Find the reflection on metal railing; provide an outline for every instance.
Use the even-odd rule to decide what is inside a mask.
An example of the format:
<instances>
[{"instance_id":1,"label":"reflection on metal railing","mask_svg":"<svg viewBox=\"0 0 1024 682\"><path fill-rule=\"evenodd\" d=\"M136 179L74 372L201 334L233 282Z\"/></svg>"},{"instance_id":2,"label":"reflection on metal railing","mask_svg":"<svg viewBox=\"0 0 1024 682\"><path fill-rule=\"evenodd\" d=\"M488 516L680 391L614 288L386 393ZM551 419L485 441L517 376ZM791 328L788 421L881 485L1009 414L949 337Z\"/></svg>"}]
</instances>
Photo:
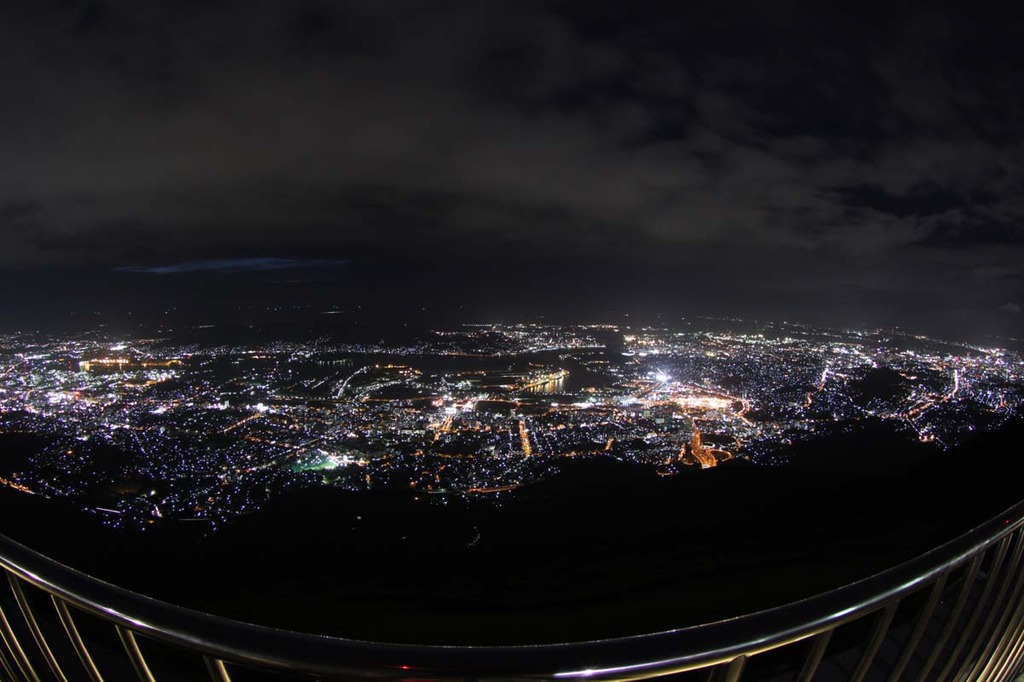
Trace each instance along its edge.
<instances>
[{"instance_id":1,"label":"reflection on metal railing","mask_svg":"<svg viewBox=\"0 0 1024 682\"><path fill-rule=\"evenodd\" d=\"M0 680L117 681L133 674L141 680L369 679L382 678L401 680L644 679L663 675L714 682L753 680L951 681L1012 680L1021 672L1024 651L1024 507L1024 502L951 542L886 572L809 599L716 623L632 637L538 646L472 647L418 646L367 642L289 632L229 620L174 606L107 584L51 560L0 535L0 565L9 583L0 595Z\"/></svg>"}]
</instances>

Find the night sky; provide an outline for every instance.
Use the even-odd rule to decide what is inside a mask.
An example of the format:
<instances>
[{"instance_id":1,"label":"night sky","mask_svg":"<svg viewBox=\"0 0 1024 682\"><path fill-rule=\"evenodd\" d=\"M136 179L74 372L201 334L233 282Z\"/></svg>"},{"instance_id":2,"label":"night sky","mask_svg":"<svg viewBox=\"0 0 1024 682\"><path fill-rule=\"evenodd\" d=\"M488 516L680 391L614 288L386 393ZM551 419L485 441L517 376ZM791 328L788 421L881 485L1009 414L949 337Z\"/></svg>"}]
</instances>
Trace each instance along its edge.
<instances>
[{"instance_id":1,"label":"night sky","mask_svg":"<svg viewBox=\"0 0 1024 682\"><path fill-rule=\"evenodd\" d=\"M825 12L823 3L395 2L66 2L5 3L0 12L0 207L2 312L9 321L33 313L117 304L124 292L186 307L219 296L432 307L464 307L474 315L644 313L734 315L859 325L900 324L950 332L1021 334L1024 287L1024 50L1024 17L948 9Z\"/></svg>"}]
</instances>

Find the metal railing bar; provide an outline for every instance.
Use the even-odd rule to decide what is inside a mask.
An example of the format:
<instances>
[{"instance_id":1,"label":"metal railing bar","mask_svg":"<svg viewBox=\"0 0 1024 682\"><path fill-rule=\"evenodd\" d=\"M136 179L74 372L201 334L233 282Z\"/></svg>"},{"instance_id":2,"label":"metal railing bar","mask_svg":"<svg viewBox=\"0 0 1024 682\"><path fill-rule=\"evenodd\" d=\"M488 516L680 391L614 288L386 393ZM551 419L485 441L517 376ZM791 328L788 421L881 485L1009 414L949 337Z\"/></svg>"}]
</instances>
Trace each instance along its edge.
<instances>
[{"instance_id":1,"label":"metal railing bar","mask_svg":"<svg viewBox=\"0 0 1024 682\"><path fill-rule=\"evenodd\" d=\"M391 662L404 659L417 669L441 677L454 677L459 670L478 676L544 676L601 678L643 675L690 670L730 660L741 654L752 654L812 636L828 628L858 618L862 612L905 592L915 591L949 565L957 565L996 540L989 537L982 541L961 537L960 543L940 548L953 553L938 563L935 549L918 560L931 562L923 571L912 562L841 589L783 607L708 625L617 639L522 647L449 647L383 644L300 634L232 621L170 605L102 582L49 560L2 537L0 547L7 550L6 563L18 571L35 577L39 586L64 598L69 604L113 623L125 625L154 638L207 655L278 669L299 669L326 676L360 675L372 668L377 675L401 676ZM59 584L40 578L47 571L61 570L66 581ZM593 660L604 659L605 667L594 671Z\"/></svg>"},{"instance_id":2,"label":"metal railing bar","mask_svg":"<svg viewBox=\"0 0 1024 682\"><path fill-rule=\"evenodd\" d=\"M995 679L1006 679L1011 668L1015 666L1019 667L1022 647L1024 647L1024 594L1022 594L1018 602L1014 618L1009 629L1010 643L1000 662L995 674ZM1024 572L1020 578L1024 581Z\"/></svg>"},{"instance_id":3,"label":"metal railing bar","mask_svg":"<svg viewBox=\"0 0 1024 682\"><path fill-rule=\"evenodd\" d=\"M918 615L913 629L904 645L903 650L893 667L886 682L898 682L914 654L925 632L945 588L949 574L948 572L942 574L933 584L930 590L926 601Z\"/></svg>"},{"instance_id":4,"label":"metal railing bar","mask_svg":"<svg viewBox=\"0 0 1024 682\"><path fill-rule=\"evenodd\" d=\"M139 679L143 682L156 682L142 652L132 631L117 624L116 629L117 633L125 649Z\"/></svg>"},{"instance_id":5,"label":"metal railing bar","mask_svg":"<svg viewBox=\"0 0 1024 682\"><path fill-rule=\"evenodd\" d=\"M434 646L391 644L303 634L238 622L167 604L103 582L62 565L0 535L0 567L73 606L129 631L210 657L273 670L289 670L327 677L535 678L539 677L603 679L638 678L704 668L800 641L859 618L930 584L942 574L973 560L997 545L1005 547L1006 536L1024 526L1024 501L998 517L941 546L887 571L820 595L772 609L704 625L635 636L571 643L522 646Z\"/></svg>"},{"instance_id":6,"label":"metal railing bar","mask_svg":"<svg viewBox=\"0 0 1024 682\"><path fill-rule=\"evenodd\" d=\"M1021 558L1024 551L1024 536L1015 532L1015 548L1008 565L1004 567L1002 581L998 592L993 600L991 608L980 631L964 661L974 661L968 674L959 676L958 680L973 679L978 669L993 654L993 649L1000 640L994 635L1004 625L1007 617L1015 602L1019 573ZM1007 598L1012 586L1014 596Z\"/></svg>"},{"instance_id":7,"label":"metal railing bar","mask_svg":"<svg viewBox=\"0 0 1024 682\"><path fill-rule=\"evenodd\" d=\"M1017 531L1016 535L1016 546L1011 567L1007 570L1004 584L994 603L1002 607L992 609L982 633L990 633L984 641L984 647L967 674L959 678L963 680L986 679L998 662L997 653L1003 651L1006 641L1011 637L1007 627L1015 611L1022 584L1021 559L1024 554L1024 535ZM971 660L976 651L972 651L966 659ZM991 630L988 628L991 621ZM1010 596L1006 597L1009 590Z\"/></svg>"},{"instance_id":8,"label":"metal railing bar","mask_svg":"<svg viewBox=\"0 0 1024 682\"><path fill-rule=\"evenodd\" d=\"M947 617L942 630L930 654L918 675L917 682L925 682L928 675L936 663L956 625L973 588L984 554L979 552L972 560L963 579L961 588L953 607Z\"/></svg>"},{"instance_id":9,"label":"metal railing bar","mask_svg":"<svg viewBox=\"0 0 1024 682\"><path fill-rule=\"evenodd\" d=\"M15 674L13 664L8 661L8 653L5 646L0 647L0 672L3 672L11 682L15 680Z\"/></svg>"},{"instance_id":10,"label":"metal railing bar","mask_svg":"<svg viewBox=\"0 0 1024 682\"><path fill-rule=\"evenodd\" d=\"M32 682L39 682L39 677L32 663L20 642L6 614L2 604L0 604L0 636L19 670L23 679Z\"/></svg>"},{"instance_id":11,"label":"metal railing bar","mask_svg":"<svg viewBox=\"0 0 1024 682\"><path fill-rule=\"evenodd\" d=\"M988 675L988 679L998 680L1007 677L1007 668L1015 662L1015 654L1020 636L1021 615L1024 610L1024 602L1019 602L1016 608L1001 649L996 655L994 667L990 671L986 669L983 673Z\"/></svg>"},{"instance_id":12,"label":"metal railing bar","mask_svg":"<svg viewBox=\"0 0 1024 682\"><path fill-rule=\"evenodd\" d=\"M746 664L747 656L740 656L730 661L721 663L715 666L710 668L707 678L707 682L739 682Z\"/></svg>"},{"instance_id":13,"label":"metal railing bar","mask_svg":"<svg viewBox=\"0 0 1024 682\"><path fill-rule=\"evenodd\" d=\"M1013 674L1020 675L1024 672L1024 602L1022 602L1022 612L1020 621L1018 625L1018 631L1015 637L1015 643L1011 650L1003 667L1003 672L1008 674L1008 671L1013 671Z\"/></svg>"},{"instance_id":14,"label":"metal railing bar","mask_svg":"<svg viewBox=\"0 0 1024 682\"><path fill-rule=\"evenodd\" d=\"M226 668L224 661L210 657L204 656L204 661L208 672L213 682L231 682L231 678Z\"/></svg>"},{"instance_id":15,"label":"metal railing bar","mask_svg":"<svg viewBox=\"0 0 1024 682\"><path fill-rule=\"evenodd\" d=\"M19 578L8 572L7 577L16 601L32 637L36 644L44 660L54 677L60 682L68 682L66 677L57 660L41 628Z\"/></svg>"},{"instance_id":16,"label":"metal railing bar","mask_svg":"<svg viewBox=\"0 0 1024 682\"><path fill-rule=\"evenodd\" d=\"M880 647L889 630L891 623L900 604L900 600L895 600L887 605L878 615L870 637L854 673L850 678L850 682L862 682L865 678L873 663Z\"/></svg>"},{"instance_id":17,"label":"metal railing bar","mask_svg":"<svg viewBox=\"0 0 1024 682\"><path fill-rule=\"evenodd\" d=\"M834 628L825 631L814 637L812 645L809 650L801 670L796 678L796 682L811 682L816 674L832 636Z\"/></svg>"},{"instance_id":18,"label":"metal railing bar","mask_svg":"<svg viewBox=\"0 0 1024 682\"><path fill-rule=\"evenodd\" d=\"M945 572L932 584L932 588L928 593L928 597L918 614L909 635L903 644L903 648L887 678L887 682L898 682L925 635L929 625L932 621L932 617L946 587L946 583L949 578L949 573Z\"/></svg>"},{"instance_id":19,"label":"metal railing bar","mask_svg":"<svg viewBox=\"0 0 1024 682\"><path fill-rule=\"evenodd\" d=\"M92 682L103 682L103 678L95 664L77 627L67 604L62 600L54 595L50 595L60 621L84 669Z\"/></svg>"},{"instance_id":20,"label":"metal railing bar","mask_svg":"<svg viewBox=\"0 0 1024 682\"><path fill-rule=\"evenodd\" d=\"M979 598L945 665L936 678L934 682L944 682L958 662L962 651L972 639L975 628L982 615L986 612L989 597L998 582L1009 546L1009 537L1004 537L997 546L996 553L989 571L985 585Z\"/></svg>"},{"instance_id":21,"label":"metal railing bar","mask_svg":"<svg viewBox=\"0 0 1024 682\"><path fill-rule=\"evenodd\" d=\"M746 664L748 656L740 656L728 663L725 672L723 682L739 682Z\"/></svg>"},{"instance_id":22,"label":"metal railing bar","mask_svg":"<svg viewBox=\"0 0 1024 682\"><path fill-rule=\"evenodd\" d=\"M1024 632L1018 634L1017 641L1005 666L1003 671L1009 670L1010 672L1004 676L1004 680L1020 675L1024 669L1024 657L1021 656L1024 654Z\"/></svg>"},{"instance_id":23,"label":"metal railing bar","mask_svg":"<svg viewBox=\"0 0 1024 682\"><path fill-rule=\"evenodd\" d=\"M0 666L6 673L11 681L16 679L15 670L16 665L15 661L16 657L13 650L7 642L4 628L0 624ZM3 611L3 604L0 602L0 618L5 618Z\"/></svg>"}]
</instances>

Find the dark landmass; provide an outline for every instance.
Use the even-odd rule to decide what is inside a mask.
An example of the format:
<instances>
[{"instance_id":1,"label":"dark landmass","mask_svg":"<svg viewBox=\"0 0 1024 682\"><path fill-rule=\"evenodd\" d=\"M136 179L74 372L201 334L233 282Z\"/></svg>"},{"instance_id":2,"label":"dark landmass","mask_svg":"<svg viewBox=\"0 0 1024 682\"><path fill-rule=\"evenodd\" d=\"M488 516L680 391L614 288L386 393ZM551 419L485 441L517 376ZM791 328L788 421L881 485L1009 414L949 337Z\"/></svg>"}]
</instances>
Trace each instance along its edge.
<instances>
[{"instance_id":1,"label":"dark landmass","mask_svg":"<svg viewBox=\"0 0 1024 682\"><path fill-rule=\"evenodd\" d=\"M325 488L285 497L209 536L198 523L169 522L142 534L111 530L63 504L0 490L4 533L94 575L159 598L252 622L358 638L455 643L555 641L641 633L717 620L791 601L856 580L920 554L992 517L1020 500L1012 475L1014 446L1024 434L1019 420L996 432L979 434L952 452L936 453L877 423L798 445L791 467L763 468L737 461L706 471L659 479L644 468L600 458L564 461L557 475L520 491L500 505L468 498L386 491L348 493Z\"/></svg>"}]
</instances>

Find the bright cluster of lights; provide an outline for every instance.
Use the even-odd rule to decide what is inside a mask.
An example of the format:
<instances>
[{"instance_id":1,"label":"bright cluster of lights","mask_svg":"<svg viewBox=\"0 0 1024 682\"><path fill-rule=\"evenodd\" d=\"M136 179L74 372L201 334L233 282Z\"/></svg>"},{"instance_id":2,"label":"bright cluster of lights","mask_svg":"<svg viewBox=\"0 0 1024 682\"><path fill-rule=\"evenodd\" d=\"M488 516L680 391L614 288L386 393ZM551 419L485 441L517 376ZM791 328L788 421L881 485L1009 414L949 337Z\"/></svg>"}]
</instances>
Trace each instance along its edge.
<instances>
[{"instance_id":1,"label":"bright cluster of lights","mask_svg":"<svg viewBox=\"0 0 1024 682\"><path fill-rule=\"evenodd\" d=\"M696 410L727 410L732 407L734 400L725 397L695 394L690 394L675 398L673 402L685 411Z\"/></svg>"}]
</instances>

